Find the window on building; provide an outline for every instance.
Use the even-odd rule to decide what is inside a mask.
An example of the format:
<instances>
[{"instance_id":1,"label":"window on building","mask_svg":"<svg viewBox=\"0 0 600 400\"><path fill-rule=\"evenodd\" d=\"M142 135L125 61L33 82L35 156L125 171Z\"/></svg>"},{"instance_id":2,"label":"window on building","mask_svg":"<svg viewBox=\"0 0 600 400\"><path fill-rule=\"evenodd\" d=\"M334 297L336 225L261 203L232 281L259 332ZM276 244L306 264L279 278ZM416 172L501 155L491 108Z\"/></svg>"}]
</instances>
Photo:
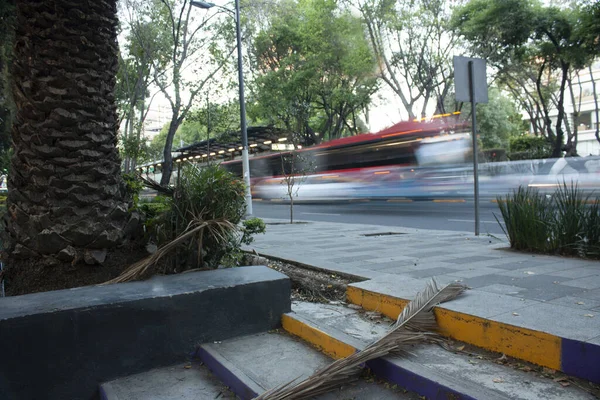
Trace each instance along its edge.
<instances>
[{"instance_id":1,"label":"window on building","mask_svg":"<svg viewBox=\"0 0 600 400\"><path fill-rule=\"evenodd\" d=\"M585 130L592 129L592 113L590 112L582 112L578 117L574 115L573 119L577 125L579 130Z\"/></svg>"}]
</instances>

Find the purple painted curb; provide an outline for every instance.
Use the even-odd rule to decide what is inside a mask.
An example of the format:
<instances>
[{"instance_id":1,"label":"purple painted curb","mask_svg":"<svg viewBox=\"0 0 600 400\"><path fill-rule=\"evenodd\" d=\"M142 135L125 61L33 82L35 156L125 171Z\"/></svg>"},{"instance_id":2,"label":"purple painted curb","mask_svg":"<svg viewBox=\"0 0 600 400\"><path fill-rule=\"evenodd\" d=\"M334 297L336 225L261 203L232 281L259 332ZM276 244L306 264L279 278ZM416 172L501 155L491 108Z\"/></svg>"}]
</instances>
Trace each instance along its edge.
<instances>
[{"instance_id":1,"label":"purple painted curb","mask_svg":"<svg viewBox=\"0 0 600 400\"><path fill-rule=\"evenodd\" d=\"M434 380L426 378L404 368L384 358L379 358L367 362L367 365L377 377L386 379L390 382L398 385L404 389L418 393L420 396L424 396L429 400L445 400L450 399L473 400L479 400L472 397L456 391Z\"/></svg>"},{"instance_id":2,"label":"purple painted curb","mask_svg":"<svg viewBox=\"0 0 600 400\"><path fill-rule=\"evenodd\" d=\"M594 344L563 338L562 337L561 364L561 370L566 374L583 378L595 383L600 383L600 346Z\"/></svg>"},{"instance_id":3,"label":"purple painted curb","mask_svg":"<svg viewBox=\"0 0 600 400\"><path fill-rule=\"evenodd\" d=\"M243 400L250 400L259 395L245 382L241 379L221 360L220 360L210 351L201 346L198 350L196 354L199 359L227 386L238 396Z\"/></svg>"}]
</instances>

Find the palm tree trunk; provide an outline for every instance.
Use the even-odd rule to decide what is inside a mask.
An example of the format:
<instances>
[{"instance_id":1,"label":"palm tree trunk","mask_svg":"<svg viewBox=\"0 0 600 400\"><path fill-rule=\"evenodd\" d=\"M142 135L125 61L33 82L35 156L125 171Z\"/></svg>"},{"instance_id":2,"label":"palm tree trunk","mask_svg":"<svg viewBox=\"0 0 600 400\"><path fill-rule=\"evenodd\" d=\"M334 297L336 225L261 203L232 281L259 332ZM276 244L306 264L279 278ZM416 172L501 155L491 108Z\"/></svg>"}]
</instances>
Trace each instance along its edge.
<instances>
[{"instance_id":1,"label":"palm tree trunk","mask_svg":"<svg viewBox=\"0 0 600 400\"><path fill-rule=\"evenodd\" d=\"M40 260L41 264L75 263L82 259L89 263L100 262L107 251L121 244L137 225L138 217L130 213L116 145L118 124L114 92L118 60L116 0L17 0L17 29L12 72L14 97L17 111L12 133L14 146L7 204L5 255L14 264L23 259ZM87 257L90 250L95 250L96 258Z\"/></svg>"}]
</instances>

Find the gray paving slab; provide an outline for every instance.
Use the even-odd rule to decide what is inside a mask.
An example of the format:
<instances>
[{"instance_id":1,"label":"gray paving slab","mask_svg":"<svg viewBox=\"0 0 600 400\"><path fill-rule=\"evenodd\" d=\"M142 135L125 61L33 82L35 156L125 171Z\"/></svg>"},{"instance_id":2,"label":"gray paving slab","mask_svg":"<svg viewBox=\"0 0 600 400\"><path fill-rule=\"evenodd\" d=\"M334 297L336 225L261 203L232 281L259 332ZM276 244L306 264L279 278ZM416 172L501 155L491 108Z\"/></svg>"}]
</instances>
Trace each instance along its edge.
<instances>
[{"instance_id":1,"label":"gray paving slab","mask_svg":"<svg viewBox=\"0 0 600 400\"><path fill-rule=\"evenodd\" d=\"M593 338L589 340L588 339L588 343L595 344L600 346L600 336Z\"/></svg>"},{"instance_id":2,"label":"gray paving slab","mask_svg":"<svg viewBox=\"0 0 600 400\"><path fill-rule=\"evenodd\" d=\"M600 289L596 289L592 290L584 290L578 294L578 297L586 298L591 299L600 300Z\"/></svg>"},{"instance_id":3,"label":"gray paving slab","mask_svg":"<svg viewBox=\"0 0 600 400\"><path fill-rule=\"evenodd\" d=\"M465 294L454 300L443 305L443 308L468 314L485 318L493 317L504 313L515 312L523 308L539 303L538 301L521 299L506 295L489 293L477 290L468 290Z\"/></svg>"},{"instance_id":4,"label":"gray paving slab","mask_svg":"<svg viewBox=\"0 0 600 400\"><path fill-rule=\"evenodd\" d=\"M269 243L273 240L282 243L265 251L283 258L290 254L295 261L318 266L335 271L344 272L371 279L357 284L373 291L410 299L424 287L429 277L433 276L441 283L461 281L482 293L479 302L484 302L484 294L505 296L506 304L548 302L554 307L561 306L576 313L578 309L577 304L571 304L573 299L586 299L581 301L590 303L586 310L595 312L600 296L600 261L526 253L510 250L504 237L475 237L468 233L402 228L397 228L330 223L313 223L304 225L296 225L285 230L286 234L307 242L311 236L325 234L335 243L325 248L318 248L319 252L298 251L292 243L281 239L282 229L270 235L257 237L256 244ZM367 232L384 232L397 231L407 234L392 236L366 237L360 235ZM546 328L541 319L536 319L540 324L539 331ZM312 246L324 246L321 242ZM587 319L588 326L594 325ZM490 314L482 309L484 315Z\"/></svg>"},{"instance_id":5,"label":"gray paving slab","mask_svg":"<svg viewBox=\"0 0 600 400\"><path fill-rule=\"evenodd\" d=\"M542 303L538 303L520 309L517 316L510 312L496 316L490 319L497 321L545 332L559 336L581 341L585 341L596 337L600 331L600 318L594 317L585 317L590 313L585 310L576 313L572 308L554 304Z\"/></svg>"},{"instance_id":6,"label":"gray paving slab","mask_svg":"<svg viewBox=\"0 0 600 400\"><path fill-rule=\"evenodd\" d=\"M573 279L584 278L589 276L593 276L600 275L600 265L597 266L581 267L572 268L572 269L556 271L548 273L548 275L556 276L561 277Z\"/></svg>"},{"instance_id":7,"label":"gray paving slab","mask_svg":"<svg viewBox=\"0 0 600 400\"><path fill-rule=\"evenodd\" d=\"M600 299L595 300L591 299L587 299L582 297L567 296L554 299L549 301L549 303L558 304L562 306L570 307L579 310L590 310L595 311L595 309L600 307Z\"/></svg>"},{"instance_id":8,"label":"gray paving slab","mask_svg":"<svg viewBox=\"0 0 600 400\"><path fill-rule=\"evenodd\" d=\"M583 278L571 280L560 282L564 285L571 286L584 289L600 289L600 275L593 275L595 276L590 276Z\"/></svg>"},{"instance_id":9,"label":"gray paving slab","mask_svg":"<svg viewBox=\"0 0 600 400\"><path fill-rule=\"evenodd\" d=\"M407 275L413 278L426 278L435 276L440 275L448 274L456 271L453 269L442 267L435 267L431 268L421 268L418 270L414 270L407 273Z\"/></svg>"},{"instance_id":10,"label":"gray paving slab","mask_svg":"<svg viewBox=\"0 0 600 400\"><path fill-rule=\"evenodd\" d=\"M462 267L465 269L455 270L448 274L451 275L463 278L474 278L474 277L490 275L502 272L503 270L495 268L485 267L472 267L470 263Z\"/></svg>"},{"instance_id":11,"label":"gray paving slab","mask_svg":"<svg viewBox=\"0 0 600 400\"><path fill-rule=\"evenodd\" d=\"M101 385L107 400L144 400L195 399L207 400L220 399L236 399L235 395L226 387L205 367L195 364L180 364L175 366L157 369L112 381Z\"/></svg>"}]
</instances>

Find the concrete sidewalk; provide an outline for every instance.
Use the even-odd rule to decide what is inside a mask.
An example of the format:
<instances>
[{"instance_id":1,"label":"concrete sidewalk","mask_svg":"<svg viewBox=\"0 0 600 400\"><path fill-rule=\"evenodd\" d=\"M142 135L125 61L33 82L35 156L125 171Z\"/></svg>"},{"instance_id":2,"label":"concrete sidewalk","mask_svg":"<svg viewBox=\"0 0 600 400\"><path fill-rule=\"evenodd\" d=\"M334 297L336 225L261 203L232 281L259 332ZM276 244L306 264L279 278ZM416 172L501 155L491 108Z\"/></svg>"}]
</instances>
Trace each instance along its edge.
<instances>
[{"instance_id":1,"label":"concrete sidewalk","mask_svg":"<svg viewBox=\"0 0 600 400\"><path fill-rule=\"evenodd\" d=\"M249 247L262 255L279 258L357 277L364 280L348 287L348 300L367 309L375 309L395 318L405 304L433 277L441 284L459 280L472 288L466 295L439 308L438 321L447 336L596 382L600 382L600 297L600 262L587 260L529 254L511 251L505 238L489 236L476 237L469 233L320 222L311 222L292 225L273 220L267 220L267 234L257 236L255 242Z\"/></svg>"}]
</instances>

